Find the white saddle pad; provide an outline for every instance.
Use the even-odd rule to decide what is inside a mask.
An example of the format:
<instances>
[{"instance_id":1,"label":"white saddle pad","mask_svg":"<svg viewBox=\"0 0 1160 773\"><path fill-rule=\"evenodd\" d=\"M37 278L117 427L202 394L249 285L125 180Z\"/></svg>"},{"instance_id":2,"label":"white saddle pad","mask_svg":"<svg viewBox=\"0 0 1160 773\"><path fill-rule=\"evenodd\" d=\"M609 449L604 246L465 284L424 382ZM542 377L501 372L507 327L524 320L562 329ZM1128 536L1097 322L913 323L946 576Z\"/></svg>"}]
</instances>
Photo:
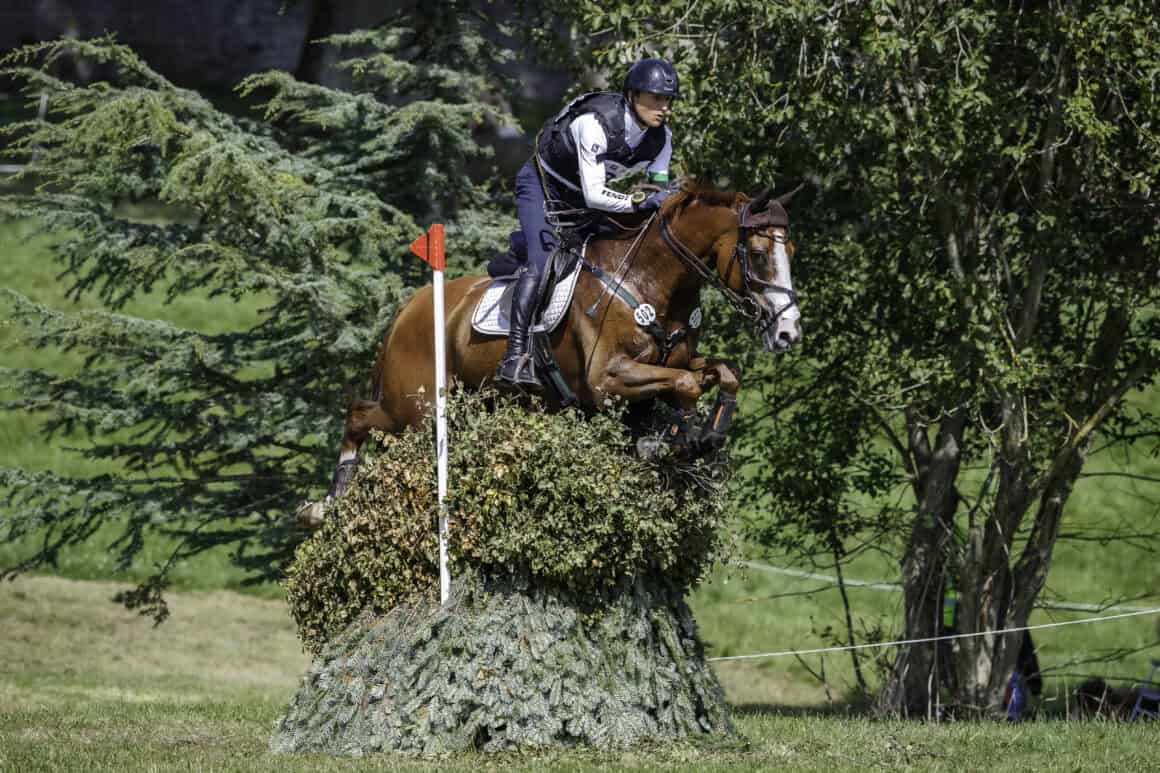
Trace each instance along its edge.
<instances>
[{"instance_id":1,"label":"white saddle pad","mask_svg":"<svg viewBox=\"0 0 1160 773\"><path fill-rule=\"evenodd\" d=\"M500 302L503 293L515 279L513 276L493 279L475 309L472 319L473 329L481 334L506 336L510 328L510 321L501 313ZM576 265L570 274L556 284L549 301L544 307L540 316L532 328L532 332L551 332L564 317L569 307L582 266L580 261L576 261Z\"/></svg>"}]
</instances>

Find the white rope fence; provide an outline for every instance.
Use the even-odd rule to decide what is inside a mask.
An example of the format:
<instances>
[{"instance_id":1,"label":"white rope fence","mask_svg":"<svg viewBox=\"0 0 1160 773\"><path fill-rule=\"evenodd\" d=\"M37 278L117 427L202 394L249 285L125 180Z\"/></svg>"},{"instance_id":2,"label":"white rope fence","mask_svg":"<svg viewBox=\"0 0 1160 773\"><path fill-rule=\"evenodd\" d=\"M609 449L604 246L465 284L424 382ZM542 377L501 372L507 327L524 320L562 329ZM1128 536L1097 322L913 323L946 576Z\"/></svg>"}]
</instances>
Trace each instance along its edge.
<instances>
[{"instance_id":1,"label":"white rope fence","mask_svg":"<svg viewBox=\"0 0 1160 773\"><path fill-rule=\"evenodd\" d=\"M804 655L888 647L987 636L997 636L1008 633L1054 628L1066 626L1100 622L1160 613L1160 607L1104 616L1001 629L886 642L879 642L798 650L790 650L742 655L713 657L707 659L712 662L733 661L780 657L794 655Z\"/></svg>"},{"instance_id":2,"label":"white rope fence","mask_svg":"<svg viewBox=\"0 0 1160 773\"><path fill-rule=\"evenodd\" d=\"M899 593L903 590L901 585L849 579L823 574L790 569L752 561L739 561L738 564L746 567L803 579L825 582L834 585L843 584L849 587L856 587L882 591ZM1090 603L1063 601L1036 601L1035 608L1091 612L1142 612L1152 611L1145 607L1126 605L1105 605Z\"/></svg>"}]
</instances>

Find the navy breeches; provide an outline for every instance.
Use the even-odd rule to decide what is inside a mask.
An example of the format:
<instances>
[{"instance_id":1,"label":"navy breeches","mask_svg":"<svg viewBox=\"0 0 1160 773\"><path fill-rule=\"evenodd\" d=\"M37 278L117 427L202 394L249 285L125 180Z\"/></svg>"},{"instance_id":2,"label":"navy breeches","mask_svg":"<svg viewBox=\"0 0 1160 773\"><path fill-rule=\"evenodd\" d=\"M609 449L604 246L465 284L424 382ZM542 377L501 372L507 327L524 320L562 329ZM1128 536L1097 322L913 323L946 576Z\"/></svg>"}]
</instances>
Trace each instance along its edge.
<instances>
[{"instance_id":1,"label":"navy breeches","mask_svg":"<svg viewBox=\"0 0 1160 773\"><path fill-rule=\"evenodd\" d=\"M528 270L538 275L542 273L557 245L558 241L555 229L546 221L544 204L545 200L545 192L533 158L523 166L516 177L515 202L521 229L527 238L528 258Z\"/></svg>"}]
</instances>

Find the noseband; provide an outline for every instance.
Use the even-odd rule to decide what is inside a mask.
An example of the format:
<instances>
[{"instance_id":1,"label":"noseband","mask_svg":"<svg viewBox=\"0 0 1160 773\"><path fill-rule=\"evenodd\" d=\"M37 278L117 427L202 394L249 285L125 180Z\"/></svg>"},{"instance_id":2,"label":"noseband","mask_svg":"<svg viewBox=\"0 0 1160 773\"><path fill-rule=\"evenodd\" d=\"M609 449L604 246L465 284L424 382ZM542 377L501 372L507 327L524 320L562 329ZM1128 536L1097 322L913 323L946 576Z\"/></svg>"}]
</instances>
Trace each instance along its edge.
<instances>
[{"instance_id":1,"label":"noseband","mask_svg":"<svg viewBox=\"0 0 1160 773\"><path fill-rule=\"evenodd\" d=\"M764 334L787 311L797 305L797 295L795 290L766 281L754 275L751 268L749 247L747 243L749 235L774 225L767 212L751 213L749 202L738 213L738 237L723 278L716 270L694 254L673 233L667 216L662 215L660 219L660 233L666 245L689 268L701 277L704 281L718 288L736 310L752 322L758 335ZM788 299L785 305L775 311L771 311L755 301L750 294L772 291L784 293ZM741 294L731 289L726 280L732 273L735 264L740 264L742 283ZM768 238L780 244L788 243L788 223L776 225L784 229L781 233L767 234ZM766 253L754 250L760 256Z\"/></svg>"}]
</instances>

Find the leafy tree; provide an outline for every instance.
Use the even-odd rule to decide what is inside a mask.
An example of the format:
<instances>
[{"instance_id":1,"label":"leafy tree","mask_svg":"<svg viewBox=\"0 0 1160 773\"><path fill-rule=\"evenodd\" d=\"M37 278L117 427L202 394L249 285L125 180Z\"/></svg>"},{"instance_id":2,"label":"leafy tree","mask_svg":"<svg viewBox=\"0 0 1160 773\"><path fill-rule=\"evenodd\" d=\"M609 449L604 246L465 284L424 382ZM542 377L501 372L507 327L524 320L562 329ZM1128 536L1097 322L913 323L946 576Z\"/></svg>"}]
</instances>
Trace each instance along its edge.
<instances>
[{"instance_id":1,"label":"leafy tree","mask_svg":"<svg viewBox=\"0 0 1160 773\"><path fill-rule=\"evenodd\" d=\"M240 117L221 112L199 94L168 83L125 47L109 39L40 43L7 54L5 73L48 97L49 117L8 126L8 155L28 164L17 178L36 182L35 191L0 196L3 217L35 219L50 235L72 298L99 298L103 310L78 314L46 308L10 289L4 299L34 345L81 352L85 365L74 373L6 368L3 381L14 397L4 407L41 413L46 435L76 432L89 441L81 454L115 463L124 472L87 478L9 469L0 471L0 484L7 493L0 540L40 534L39 549L5 574L55 561L61 549L84 540L109 521L124 527L113 547L126 567L147 541L162 533L177 538L170 560L124 600L163 617L165 577L176 562L216 546L232 546L234 558L256 581L278 575L301 537L292 527L294 508L320 487L334 460L347 396L362 386L377 340L411 284L429 281L405 247L435 217L448 220L449 254L458 270L477 263L494 248L510 216L494 207L487 189L468 178L468 164L488 153L472 136L485 117L497 118L494 68L506 54L484 39L481 20L451 1L426 4L422 18L400 18L382 29L335 36L326 43L360 52L343 61L354 85L349 93L298 81L282 71L254 75L239 86L240 95L264 110ZM122 313L127 302L147 292L163 292L168 299L195 292L260 308L258 322L247 328L214 334ZM102 65L107 81L77 84L53 75L56 61L80 56ZM160 216L142 219L133 203L159 206Z\"/></svg>"},{"instance_id":2,"label":"leafy tree","mask_svg":"<svg viewBox=\"0 0 1160 773\"><path fill-rule=\"evenodd\" d=\"M595 35L593 66L612 74L637 55L668 55L676 61L685 95L676 118L682 160L689 170L752 190L773 181L812 180L817 192L794 221L807 341L800 355L787 361L750 360L748 404L739 412L744 434L734 448L755 539L840 557L862 539L900 548L907 639L938 635L944 584L954 574L961 597L959 631L966 634L1024 625L1047 576L1069 495L1098 434L1109 442L1155 436L1156 421L1124 401L1129 392L1155 384L1160 353L1158 239L1160 23L1146 2L930 2L919 0L753 3L705 0L689 5L560 2L577 29ZM998 709L1019 648L1019 633L961 640L955 664L956 702L987 710ZM879 697L883 708L927 717L938 681L935 646L904 646Z\"/></svg>"}]
</instances>

